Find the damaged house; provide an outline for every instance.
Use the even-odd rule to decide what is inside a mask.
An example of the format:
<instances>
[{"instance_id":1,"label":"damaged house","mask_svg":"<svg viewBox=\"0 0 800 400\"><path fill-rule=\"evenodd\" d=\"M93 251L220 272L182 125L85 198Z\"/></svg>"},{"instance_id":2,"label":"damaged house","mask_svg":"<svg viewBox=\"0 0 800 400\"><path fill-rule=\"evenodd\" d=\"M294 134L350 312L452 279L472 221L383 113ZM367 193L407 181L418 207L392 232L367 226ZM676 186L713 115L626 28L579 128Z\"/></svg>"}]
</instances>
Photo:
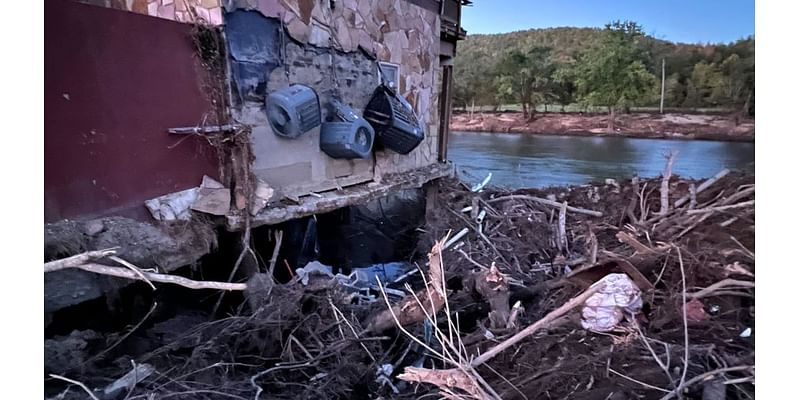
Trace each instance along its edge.
<instances>
[{"instance_id":1,"label":"damaged house","mask_svg":"<svg viewBox=\"0 0 800 400\"><path fill-rule=\"evenodd\" d=\"M337 210L357 206L365 213L401 203L406 189L413 189L415 200L426 185L452 173L446 158L452 67L457 42L466 35L459 22L463 0L52 0L45 2L45 261L93 250L116 248L120 257L141 268L167 273L205 261L218 264L215 278L238 281L276 261L271 254L282 237L266 227L282 226L283 241L299 244L281 251L285 274L309 261L302 248L311 235L343 236L336 223L315 227L308 223L328 213L335 223ZM45 274L46 314L93 299L107 298L128 282L71 268ZM231 269L249 242L259 257L246 257L239 272ZM342 243L328 244L332 252L342 252Z\"/></svg>"}]
</instances>

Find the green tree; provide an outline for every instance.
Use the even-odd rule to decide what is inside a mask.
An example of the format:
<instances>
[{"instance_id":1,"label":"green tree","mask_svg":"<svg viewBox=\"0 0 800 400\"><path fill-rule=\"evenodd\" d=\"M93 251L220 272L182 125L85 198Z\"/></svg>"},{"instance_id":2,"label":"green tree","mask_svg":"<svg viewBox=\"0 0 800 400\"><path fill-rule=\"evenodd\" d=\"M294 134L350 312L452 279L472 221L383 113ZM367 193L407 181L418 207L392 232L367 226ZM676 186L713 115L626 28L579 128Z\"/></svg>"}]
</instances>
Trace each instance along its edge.
<instances>
[{"instance_id":1,"label":"green tree","mask_svg":"<svg viewBox=\"0 0 800 400\"><path fill-rule=\"evenodd\" d=\"M653 98L657 84L655 76L647 70L645 63L647 56L641 46L642 28L637 23L628 21L622 22L617 21L607 25L599 42L582 54L577 65L576 84L582 102L595 106L607 106L609 110L608 130L614 131L616 112L620 107L629 107Z\"/></svg>"},{"instance_id":2,"label":"green tree","mask_svg":"<svg viewBox=\"0 0 800 400\"><path fill-rule=\"evenodd\" d=\"M454 104L462 106L466 109L469 106L476 104L480 105L493 103L496 96L496 88L493 84L495 66L488 54L481 50L478 50L466 55L461 55L455 60L454 71L454 81L453 86Z\"/></svg>"},{"instance_id":3,"label":"green tree","mask_svg":"<svg viewBox=\"0 0 800 400\"><path fill-rule=\"evenodd\" d=\"M524 117L530 120L534 118L537 104L541 104L554 97L552 77L555 67L550 58L551 49L544 47L533 47L528 52L511 51L500 60L497 66L497 76L496 80L498 93L503 97L510 99L522 105Z\"/></svg>"},{"instance_id":4,"label":"green tree","mask_svg":"<svg viewBox=\"0 0 800 400\"><path fill-rule=\"evenodd\" d=\"M607 41L608 28L559 28L537 29L490 35L471 35L459 44L458 55L456 59L454 95L458 106L489 105L498 106L502 100L517 103L514 91L500 85L509 83L498 78L499 62L513 52L527 53L533 47L551 47L549 59L556 67L556 72L552 77L552 86L545 91L555 96L555 101L565 105L581 99L584 106L588 105L585 91L578 90L577 83L581 65L594 61L587 53ZM728 44L695 44L675 43L636 33L629 48L635 60L641 61L648 72L660 79L662 59L666 61L666 106L717 107L722 106L754 113L755 92L754 84L755 38L751 36ZM701 79L699 83L692 80L695 66L703 62L714 67L720 74L720 81L716 89L708 92L706 85L715 79ZM646 96L636 101L626 101L624 106L656 105L660 86L657 78L652 99ZM638 33L639 29L633 29L621 23L615 27ZM708 67L701 66L698 73L703 74Z\"/></svg>"},{"instance_id":5,"label":"green tree","mask_svg":"<svg viewBox=\"0 0 800 400\"><path fill-rule=\"evenodd\" d=\"M678 107L685 102L686 95L686 89L687 91L685 80L682 80L679 73L674 73L666 77L665 88L665 103L669 106Z\"/></svg>"},{"instance_id":6,"label":"green tree","mask_svg":"<svg viewBox=\"0 0 800 400\"><path fill-rule=\"evenodd\" d=\"M690 107L715 106L724 101L723 75L715 64L702 61L694 66L687 88L687 96L684 105Z\"/></svg>"},{"instance_id":7,"label":"green tree","mask_svg":"<svg viewBox=\"0 0 800 400\"><path fill-rule=\"evenodd\" d=\"M561 106L561 111L564 112L564 107L574 102L576 95L577 89L575 85L574 65L570 64L563 64L558 67L553 74L554 90L554 94L557 101Z\"/></svg>"}]
</instances>

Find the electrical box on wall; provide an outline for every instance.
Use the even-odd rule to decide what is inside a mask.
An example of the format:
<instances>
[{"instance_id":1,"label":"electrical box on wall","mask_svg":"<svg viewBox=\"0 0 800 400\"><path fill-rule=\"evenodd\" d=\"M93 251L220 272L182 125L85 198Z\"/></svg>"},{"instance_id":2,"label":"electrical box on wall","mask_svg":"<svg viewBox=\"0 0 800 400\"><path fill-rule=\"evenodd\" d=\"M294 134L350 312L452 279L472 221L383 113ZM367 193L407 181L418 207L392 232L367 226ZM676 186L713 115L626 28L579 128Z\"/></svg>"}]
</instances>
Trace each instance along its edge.
<instances>
[{"instance_id":1,"label":"electrical box on wall","mask_svg":"<svg viewBox=\"0 0 800 400\"><path fill-rule=\"evenodd\" d=\"M268 121L275 134L281 137L293 139L320 125L321 121L321 113L319 99L315 91L309 86L295 84L268 94L266 101L266 109Z\"/></svg>"},{"instance_id":2,"label":"electrical box on wall","mask_svg":"<svg viewBox=\"0 0 800 400\"><path fill-rule=\"evenodd\" d=\"M371 155L375 133L371 125L357 114L352 108L332 98L331 105L338 121L327 122L323 123L320 136L320 149L332 158L350 159L359 158L367 158Z\"/></svg>"},{"instance_id":3,"label":"electrical box on wall","mask_svg":"<svg viewBox=\"0 0 800 400\"><path fill-rule=\"evenodd\" d=\"M368 120L374 128L382 144L387 148L401 154L408 154L421 143L425 135L424 131L415 114L410 104L393 90L385 85L380 85L375 91L364 112L364 118Z\"/></svg>"}]
</instances>

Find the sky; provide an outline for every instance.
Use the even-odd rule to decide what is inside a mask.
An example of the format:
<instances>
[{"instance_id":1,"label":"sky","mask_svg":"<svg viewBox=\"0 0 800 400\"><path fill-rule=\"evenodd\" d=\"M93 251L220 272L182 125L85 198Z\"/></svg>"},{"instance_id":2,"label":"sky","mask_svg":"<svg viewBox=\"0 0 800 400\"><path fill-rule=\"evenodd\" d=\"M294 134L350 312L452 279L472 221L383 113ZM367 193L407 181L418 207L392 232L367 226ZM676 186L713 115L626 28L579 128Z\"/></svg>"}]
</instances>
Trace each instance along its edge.
<instances>
[{"instance_id":1,"label":"sky","mask_svg":"<svg viewBox=\"0 0 800 400\"><path fill-rule=\"evenodd\" d=\"M462 26L469 34L488 33L499 33L539 28L571 26L580 27L602 27L607 23L616 19L636 21L644 27L645 32L658 38L675 42L692 43L709 43L731 42L755 33L755 0L615 0L473 0L473 5L462 8Z\"/></svg>"}]
</instances>

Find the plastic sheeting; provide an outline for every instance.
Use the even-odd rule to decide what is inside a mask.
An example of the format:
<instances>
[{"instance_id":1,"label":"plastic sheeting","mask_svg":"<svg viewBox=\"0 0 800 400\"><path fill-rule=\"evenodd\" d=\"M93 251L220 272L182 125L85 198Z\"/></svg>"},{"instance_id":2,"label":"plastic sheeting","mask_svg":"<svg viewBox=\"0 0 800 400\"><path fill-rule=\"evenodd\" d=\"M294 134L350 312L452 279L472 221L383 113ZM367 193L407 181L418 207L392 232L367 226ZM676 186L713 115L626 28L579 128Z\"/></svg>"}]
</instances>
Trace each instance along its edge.
<instances>
[{"instance_id":1,"label":"plastic sheeting","mask_svg":"<svg viewBox=\"0 0 800 400\"><path fill-rule=\"evenodd\" d=\"M585 301L582 311L582 319L581 323L584 329L602 332L613 330L626 316L638 313L643 305L640 288L625 274L618 273L607 275L595 284L604 284L604 288L591 296Z\"/></svg>"}]
</instances>

